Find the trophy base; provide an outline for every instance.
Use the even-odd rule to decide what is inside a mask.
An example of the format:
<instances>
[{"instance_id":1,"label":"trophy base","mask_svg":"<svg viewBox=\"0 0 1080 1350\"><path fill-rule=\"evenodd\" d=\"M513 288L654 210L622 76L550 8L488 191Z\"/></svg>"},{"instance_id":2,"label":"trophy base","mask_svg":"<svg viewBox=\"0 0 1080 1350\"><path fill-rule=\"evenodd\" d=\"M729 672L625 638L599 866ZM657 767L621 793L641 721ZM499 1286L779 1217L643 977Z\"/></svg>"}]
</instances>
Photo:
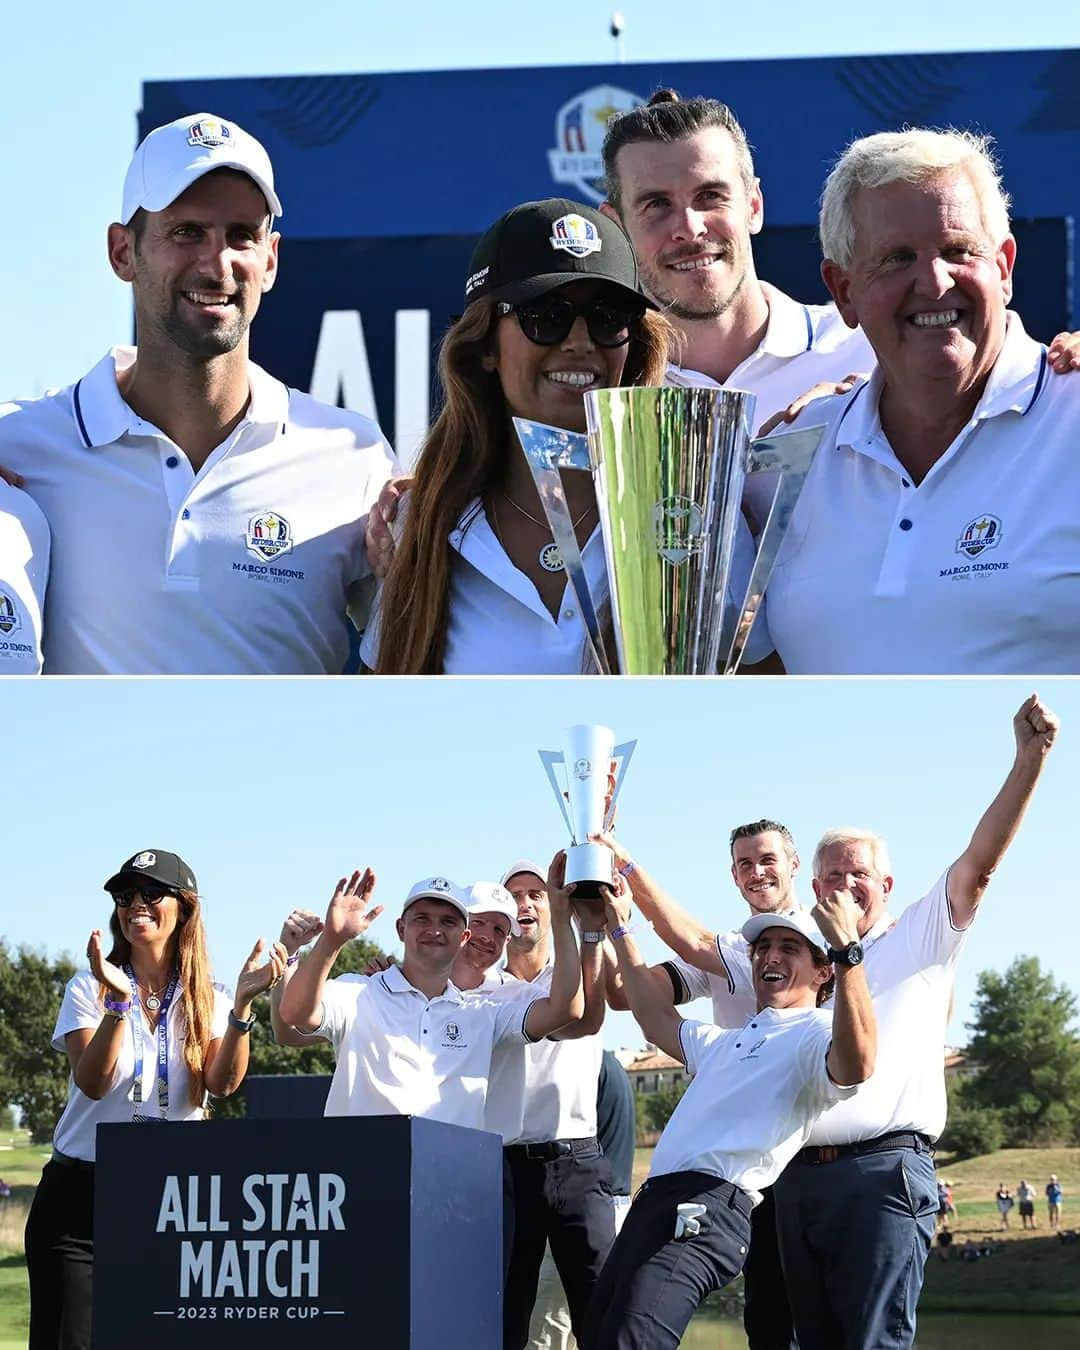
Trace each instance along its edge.
<instances>
[{"instance_id":1,"label":"trophy base","mask_svg":"<svg viewBox=\"0 0 1080 1350\"><path fill-rule=\"evenodd\" d=\"M567 848L565 880L566 885L574 884L575 889L572 899L597 900L601 898L600 886L614 886L614 856L606 845L591 842Z\"/></svg>"}]
</instances>

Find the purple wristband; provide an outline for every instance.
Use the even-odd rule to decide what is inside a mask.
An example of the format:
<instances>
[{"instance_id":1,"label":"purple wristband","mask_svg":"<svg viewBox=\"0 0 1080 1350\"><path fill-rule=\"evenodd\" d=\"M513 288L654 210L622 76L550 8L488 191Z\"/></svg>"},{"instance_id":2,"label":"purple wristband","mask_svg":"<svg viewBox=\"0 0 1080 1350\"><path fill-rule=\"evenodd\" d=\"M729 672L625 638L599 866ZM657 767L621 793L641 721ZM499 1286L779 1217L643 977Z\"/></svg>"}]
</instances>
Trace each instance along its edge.
<instances>
[{"instance_id":1,"label":"purple wristband","mask_svg":"<svg viewBox=\"0 0 1080 1350\"><path fill-rule=\"evenodd\" d=\"M290 967L296 964L299 960L299 953L295 953L288 957L285 966Z\"/></svg>"},{"instance_id":2,"label":"purple wristband","mask_svg":"<svg viewBox=\"0 0 1080 1350\"><path fill-rule=\"evenodd\" d=\"M618 869L619 873L625 878L630 876L635 870L635 865L632 860L628 860L623 866Z\"/></svg>"},{"instance_id":3,"label":"purple wristband","mask_svg":"<svg viewBox=\"0 0 1080 1350\"><path fill-rule=\"evenodd\" d=\"M634 930L632 923L625 925L619 925L610 932L609 937L613 941L631 934Z\"/></svg>"},{"instance_id":4,"label":"purple wristband","mask_svg":"<svg viewBox=\"0 0 1080 1350\"><path fill-rule=\"evenodd\" d=\"M130 1011L132 1007L132 1001L130 997L126 1000L115 1000L107 995L104 998L104 1007L106 1012L120 1014L126 1013Z\"/></svg>"}]
</instances>

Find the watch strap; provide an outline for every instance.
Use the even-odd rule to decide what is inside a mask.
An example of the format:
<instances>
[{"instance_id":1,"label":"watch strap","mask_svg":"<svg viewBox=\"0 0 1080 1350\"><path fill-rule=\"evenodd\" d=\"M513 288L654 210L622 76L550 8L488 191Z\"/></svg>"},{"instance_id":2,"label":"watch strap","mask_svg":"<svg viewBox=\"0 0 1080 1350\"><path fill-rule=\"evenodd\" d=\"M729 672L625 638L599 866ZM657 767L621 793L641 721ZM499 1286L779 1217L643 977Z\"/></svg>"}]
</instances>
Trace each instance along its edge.
<instances>
[{"instance_id":1,"label":"watch strap","mask_svg":"<svg viewBox=\"0 0 1080 1350\"><path fill-rule=\"evenodd\" d=\"M250 1032L256 1021L256 1017L254 1013L246 1020L239 1018L231 1008L228 1014L228 1024L240 1033L245 1034Z\"/></svg>"}]
</instances>

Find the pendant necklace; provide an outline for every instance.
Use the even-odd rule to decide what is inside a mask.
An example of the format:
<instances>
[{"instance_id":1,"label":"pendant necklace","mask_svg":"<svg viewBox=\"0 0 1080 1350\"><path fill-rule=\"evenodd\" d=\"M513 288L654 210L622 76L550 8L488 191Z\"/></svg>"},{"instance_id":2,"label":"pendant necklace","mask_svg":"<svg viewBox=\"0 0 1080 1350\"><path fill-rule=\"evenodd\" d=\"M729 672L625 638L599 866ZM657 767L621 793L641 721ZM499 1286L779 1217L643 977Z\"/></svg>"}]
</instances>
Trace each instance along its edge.
<instances>
[{"instance_id":1,"label":"pendant necklace","mask_svg":"<svg viewBox=\"0 0 1080 1350\"><path fill-rule=\"evenodd\" d=\"M553 541L542 546L538 553L538 561L542 569L550 573L555 573L564 569L564 563L558 545ZM523 516L550 534L550 528L548 524L534 516L503 491L500 495ZM575 532L577 527L593 508L591 502L570 525Z\"/></svg>"}]
</instances>

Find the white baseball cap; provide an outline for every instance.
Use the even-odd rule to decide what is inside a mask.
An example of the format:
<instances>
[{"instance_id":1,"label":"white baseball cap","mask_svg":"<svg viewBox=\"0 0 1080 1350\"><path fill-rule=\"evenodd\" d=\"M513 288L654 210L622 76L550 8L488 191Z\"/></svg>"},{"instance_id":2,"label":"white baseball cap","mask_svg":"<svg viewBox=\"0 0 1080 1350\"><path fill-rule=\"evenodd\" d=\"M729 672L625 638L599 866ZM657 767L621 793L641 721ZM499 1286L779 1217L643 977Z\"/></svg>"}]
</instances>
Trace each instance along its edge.
<instances>
[{"instance_id":1,"label":"white baseball cap","mask_svg":"<svg viewBox=\"0 0 1080 1350\"><path fill-rule=\"evenodd\" d=\"M506 870L501 879L501 883L504 887L511 877L518 874L531 874L537 876L546 888L547 882L548 869L539 867L536 863L526 859L518 859Z\"/></svg>"},{"instance_id":2,"label":"white baseball cap","mask_svg":"<svg viewBox=\"0 0 1080 1350\"><path fill-rule=\"evenodd\" d=\"M500 913L509 919L511 936L519 937L522 931L517 918L517 905L512 896L503 884L488 882L477 882L467 888L466 895L470 914Z\"/></svg>"},{"instance_id":3,"label":"white baseball cap","mask_svg":"<svg viewBox=\"0 0 1080 1350\"><path fill-rule=\"evenodd\" d=\"M820 931L805 910L797 910L784 914L755 914L742 926L741 933L745 940L751 944L767 929L778 927L787 928L797 932L822 953L827 955L827 945Z\"/></svg>"},{"instance_id":4,"label":"white baseball cap","mask_svg":"<svg viewBox=\"0 0 1080 1350\"><path fill-rule=\"evenodd\" d=\"M207 113L198 113L183 117L151 131L137 147L124 181L121 222L127 226L139 208L152 212L163 210L179 197L189 186L207 173L220 168L231 168L247 174L262 191L272 217L282 216L282 207L274 189L270 158L261 143L237 125Z\"/></svg>"},{"instance_id":5,"label":"white baseball cap","mask_svg":"<svg viewBox=\"0 0 1080 1350\"><path fill-rule=\"evenodd\" d=\"M453 882L442 876L431 876L417 882L410 890L402 906L402 915L413 902L426 898L430 898L443 901L455 907L461 914L467 926L469 917L469 904L463 891Z\"/></svg>"}]
</instances>

